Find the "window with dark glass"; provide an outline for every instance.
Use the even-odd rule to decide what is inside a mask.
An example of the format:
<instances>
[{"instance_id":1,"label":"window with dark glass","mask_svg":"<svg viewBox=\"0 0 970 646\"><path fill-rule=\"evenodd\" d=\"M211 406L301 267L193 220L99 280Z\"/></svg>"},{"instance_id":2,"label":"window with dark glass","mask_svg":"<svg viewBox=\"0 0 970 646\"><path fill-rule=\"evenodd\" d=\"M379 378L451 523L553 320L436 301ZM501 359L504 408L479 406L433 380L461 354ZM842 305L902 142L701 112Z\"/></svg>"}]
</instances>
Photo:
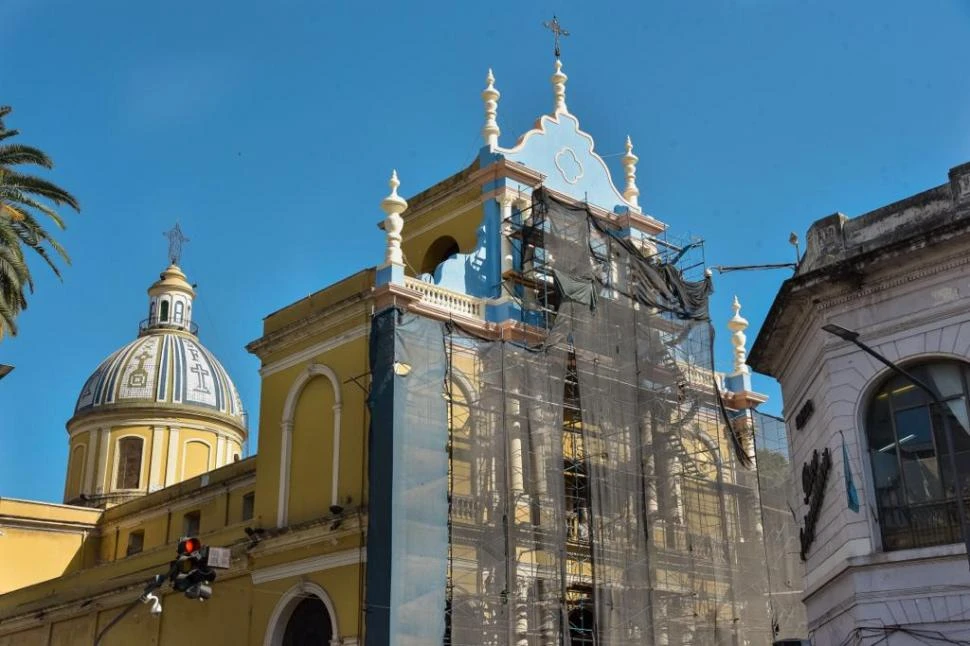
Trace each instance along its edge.
<instances>
[{"instance_id":1,"label":"window with dark glass","mask_svg":"<svg viewBox=\"0 0 970 646\"><path fill-rule=\"evenodd\" d=\"M127 437L121 439L118 444L118 464L116 482L116 489L138 489L140 485L143 439L135 437Z\"/></svg>"},{"instance_id":2,"label":"window with dark glass","mask_svg":"<svg viewBox=\"0 0 970 646\"><path fill-rule=\"evenodd\" d=\"M942 361L907 367L908 371L939 393L944 406L937 407L928 394L901 376L893 376L881 386L870 400L866 415L866 431L878 514L884 550L893 550L952 543L961 541L955 495L970 496L970 418L967 386L970 369L967 364L954 361ZM946 441L944 418L948 418L955 454L958 476L955 483Z\"/></svg>"},{"instance_id":3,"label":"window with dark glass","mask_svg":"<svg viewBox=\"0 0 970 646\"><path fill-rule=\"evenodd\" d=\"M136 530L129 533L126 554L128 556L139 553L143 550L144 540L144 530Z\"/></svg>"},{"instance_id":4,"label":"window with dark glass","mask_svg":"<svg viewBox=\"0 0 970 646\"><path fill-rule=\"evenodd\" d=\"M244 495L242 501L242 520L249 520L253 518L254 512L255 492L251 492Z\"/></svg>"},{"instance_id":5,"label":"window with dark glass","mask_svg":"<svg viewBox=\"0 0 970 646\"><path fill-rule=\"evenodd\" d=\"M160 307L160 321L168 321L169 309L169 302L166 300L162 300Z\"/></svg>"},{"instance_id":6,"label":"window with dark glass","mask_svg":"<svg viewBox=\"0 0 970 646\"><path fill-rule=\"evenodd\" d=\"M186 513L183 517L183 527L182 536L187 537L199 537L201 520L201 512L198 510Z\"/></svg>"},{"instance_id":7,"label":"window with dark glass","mask_svg":"<svg viewBox=\"0 0 970 646\"><path fill-rule=\"evenodd\" d=\"M183 321L184 308L184 304L180 301L176 301L174 308L174 322L179 323Z\"/></svg>"}]
</instances>

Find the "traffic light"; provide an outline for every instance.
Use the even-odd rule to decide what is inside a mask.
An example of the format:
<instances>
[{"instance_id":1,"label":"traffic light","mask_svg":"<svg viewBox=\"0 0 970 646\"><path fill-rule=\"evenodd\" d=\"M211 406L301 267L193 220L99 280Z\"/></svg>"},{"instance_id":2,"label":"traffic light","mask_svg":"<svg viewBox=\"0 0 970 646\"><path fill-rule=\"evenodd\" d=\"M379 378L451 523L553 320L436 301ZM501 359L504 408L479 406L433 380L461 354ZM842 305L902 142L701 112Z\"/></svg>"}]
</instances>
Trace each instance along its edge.
<instances>
[{"instance_id":1,"label":"traffic light","mask_svg":"<svg viewBox=\"0 0 970 646\"><path fill-rule=\"evenodd\" d=\"M212 594L211 583L216 579L216 572L208 565L209 547L203 545L197 537L184 537L179 542L177 550L178 558L172 564L173 568L172 587L177 591L183 592L187 598L204 601L210 598Z\"/></svg>"}]
</instances>

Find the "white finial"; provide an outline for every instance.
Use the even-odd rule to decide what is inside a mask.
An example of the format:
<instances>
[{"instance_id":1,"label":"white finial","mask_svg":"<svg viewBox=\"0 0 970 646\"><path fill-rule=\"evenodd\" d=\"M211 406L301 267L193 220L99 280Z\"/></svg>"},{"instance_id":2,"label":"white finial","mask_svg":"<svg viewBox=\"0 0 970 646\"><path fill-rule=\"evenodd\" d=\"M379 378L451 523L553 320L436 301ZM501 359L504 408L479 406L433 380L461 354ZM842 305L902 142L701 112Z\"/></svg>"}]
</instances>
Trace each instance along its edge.
<instances>
[{"instance_id":1,"label":"white finial","mask_svg":"<svg viewBox=\"0 0 970 646\"><path fill-rule=\"evenodd\" d=\"M733 333L731 339L732 344L734 347L734 375L747 374L750 370L746 363L746 338L744 331L748 326L748 321L740 315L741 306L736 295L732 305L734 315L728 322L728 327Z\"/></svg>"},{"instance_id":2,"label":"white finial","mask_svg":"<svg viewBox=\"0 0 970 646\"><path fill-rule=\"evenodd\" d=\"M489 68L486 80L488 85L482 92L481 96L484 102L485 110L485 123L482 132L486 145L494 148L498 146L498 138L500 134L500 129L497 122L497 110L500 93L494 86L495 78L491 68Z\"/></svg>"},{"instance_id":3,"label":"white finial","mask_svg":"<svg viewBox=\"0 0 970 646\"><path fill-rule=\"evenodd\" d=\"M400 185L395 169L389 181L391 192L381 203L382 210L387 214L384 222L387 241L387 245L385 257L385 263L403 265L403 257L401 249L403 222L401 215L407 208L407 202L397 194L397 190Z\"/></svg>"},{"instance_id":4,"label":"white finial","mask_svg":"<svg viewBox=\"0 0 970 646\"><path fill-rule=\"evenodd\" d=\"M556 72L551 76L551 80L554 91L554 114L564 113L568 114L568 110L566 105L565 86L568 76L562 72L562 62L557 58L555 62Z\"/></svg>"},{"instance_id":5,"label":"white finial","mask_svg":"<svg viewBox=\"0 0 970 646\"><path fill-rule=\"evenodd\" d=\"M636 184L636 164L639 158L633 153L633 144L629 135L626 140L626 153L622 158L622 162L625 170L626 184L623 195L628 202L635 207L639 207L638 202L638 197L640 192Z\"/></svg>"}]
</instances>

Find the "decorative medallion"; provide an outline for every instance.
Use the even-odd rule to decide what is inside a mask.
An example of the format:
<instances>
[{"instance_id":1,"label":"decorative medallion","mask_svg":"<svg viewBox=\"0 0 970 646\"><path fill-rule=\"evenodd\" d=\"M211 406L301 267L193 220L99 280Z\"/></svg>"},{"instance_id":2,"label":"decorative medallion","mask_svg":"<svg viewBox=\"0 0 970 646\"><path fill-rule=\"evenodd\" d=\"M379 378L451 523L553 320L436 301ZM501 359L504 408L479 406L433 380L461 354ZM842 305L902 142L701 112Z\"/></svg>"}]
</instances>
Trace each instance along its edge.
<instances>
[{"instance_id":1,"label":"decorative medallion","mask_svg":"<svg viewBox=\"0 0 970 646\"><path fill-rule=\"evenodd\" d=\"M560 173L565 181L570 184L575 184L583 177L584 169L575 152L569 147L564 147L555 155L555 164Z\"/></svg>"}]
</instances>

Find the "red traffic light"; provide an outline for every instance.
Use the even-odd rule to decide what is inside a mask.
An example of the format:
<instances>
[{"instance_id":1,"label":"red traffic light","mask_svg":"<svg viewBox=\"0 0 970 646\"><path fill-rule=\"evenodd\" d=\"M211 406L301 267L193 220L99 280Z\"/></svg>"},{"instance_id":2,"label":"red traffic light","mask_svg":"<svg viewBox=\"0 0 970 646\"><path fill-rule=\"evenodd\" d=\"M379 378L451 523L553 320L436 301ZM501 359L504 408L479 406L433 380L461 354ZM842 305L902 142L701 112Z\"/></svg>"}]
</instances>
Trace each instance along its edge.
<instances>
[{"instance_id":1,"label":"red traffic light","mask_svg":"<svg viewBox=\"0 0 970 646\"><path fill-rule=\"evenodd\" d=\"M178 545L178 554L184 556L191 555L200 551L202 547L201 541L198 538L193 537L189 538L183 538Z\"/></svg>"}]
</instances>

